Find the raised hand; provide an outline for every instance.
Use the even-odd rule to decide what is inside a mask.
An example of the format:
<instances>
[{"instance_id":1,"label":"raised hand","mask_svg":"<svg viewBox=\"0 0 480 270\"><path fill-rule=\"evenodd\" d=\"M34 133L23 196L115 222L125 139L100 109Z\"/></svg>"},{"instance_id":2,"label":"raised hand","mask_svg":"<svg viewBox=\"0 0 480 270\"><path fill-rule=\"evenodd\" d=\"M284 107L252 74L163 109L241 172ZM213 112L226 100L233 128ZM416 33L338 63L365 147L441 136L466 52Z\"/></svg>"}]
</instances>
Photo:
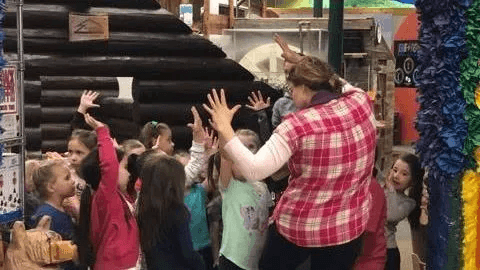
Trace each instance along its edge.
<instances>
[{"instance_id":1,"label":"raised hand","mask_svg":"<svg viewBox=\"0 0 480 270\"><path fill-rule=\"evenodd\" d=\"M192 129L193 137L193 141L200 144L204 143L206 135L202 125L202 121L199 114L197 110L194 106L192 106L191 111L193 115L194 121L193 123L188 123L190 124L186 125Z\"/></svg>"},{"instance_id":2,"label":"raised hand","mask_svg":"<svg viewBox=\"0 0 480 270\"><path fill-rule=\"evenodd\" d=\"M86 115L85 113L85 121L91 128L95 130L96 129L100 127L106 126L103 123L97 120L91 116L87 113Z\"/></svg>"},{"instance_id":3,"label":"raised hand","mask_svg":"<svg viewBox=\"0 0 480 270\"><path fill-rule=\"evenodd\" d=\"M255 111L259 111L267 108L270 107L271 103L270 102L270 97L267 98L265 102L260 91L258 91L258 96L253 91L251 94L248 98L250 105L246 105L246 107Z\"/></svg>"},{"instance_id":4,"label":"raised hand","mask_svg":"<svg viewBox=\"0 0 480 270\"><path fill-rule=\"evenodd\" d=\"M218 137L215 136L213 130L206 127L205 128L205 135L206 133L205 142L205 150L208 156L217 152L218 150Z\"/></svg>"},{"instance_id":5,"label":"raised hand","mask_svg":"<svg viewBox=\"0 0 480 270\"><path fill-rule=\"evenodd\" d=\"M80 104L77 111L83 114L85 114L89 108L98 107L100 107L100 105L96 104L93 103L99 95L99 94L100 93L89 90L85 90L82 95L80 100Z\"/></svg>"},{"instance_id":6,"label":"raised hand","mask_svg":"<svg viewBox=\"0 0 480 270\"><path fill-rule=\"evenodd\" d=\"M303 59L303 56L302 56L290 49L288 45L282 37L277 34L274 35L274 40L281 48L283 52L281 56L283 57L286 62L294 63L295 64L299 62Z\"/></svg>"},{"instance_id":7,"label":"raised hand","mask_svg":"<svg viewBox=\"0 0 480 270\"><path fill-rule=\"evenodd\" d=\"M219 134L225 142L229 141L234 135L233 129L231 125L231 122L235 113L241 108L241 105L236 105L231 110L228 106L223 88L220 92L220 97L217 92L214 88L211 94L208 94L207 99L208 97L210 107L205 104L202 105L209 114L210 114L211 118L210 123L212 126Z\"/></svg>"}]
</instances>

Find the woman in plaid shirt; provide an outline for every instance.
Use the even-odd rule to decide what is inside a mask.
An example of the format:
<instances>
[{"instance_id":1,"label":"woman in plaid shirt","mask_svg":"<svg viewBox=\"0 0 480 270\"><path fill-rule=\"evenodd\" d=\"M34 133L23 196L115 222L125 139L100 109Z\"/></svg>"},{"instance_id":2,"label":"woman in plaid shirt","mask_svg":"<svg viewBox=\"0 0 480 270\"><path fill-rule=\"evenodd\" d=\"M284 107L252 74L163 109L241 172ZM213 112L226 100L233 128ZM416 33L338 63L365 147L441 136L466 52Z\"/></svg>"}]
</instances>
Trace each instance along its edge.
<instances>
[{"instance_id":1,"label":"woman in plaid shirt","mask_svg":"<svg viewBox=\"0 0 480 270\"><path fill-rule=\"evenodd\" d=\"M287 115L266 144L255 154L251 153L234 134L231 124L233 116L240 106L229 109L223 89L219 96L214 89L208 96L210 107L204 104L204 108L210 113L213 127L218 131L222 148L239 168L245 178L251 181L258 181L267 177L278 170L287 162L291 173L289 184L272 215L273 223L269 229L269 235L260 265L262 269L294 269L311 255L311 269L351 269L361 248L361 237L365 230L371 204L371 196L368 190L374 163L374 151L376 143L376 129L372 105L367 93L344 82L339 76L332 72L328 65L318 59L309 56L299 58L296 67L288 74L288 82L292 85L291 94L298 111Z\"/></svg>"}]
</instances>

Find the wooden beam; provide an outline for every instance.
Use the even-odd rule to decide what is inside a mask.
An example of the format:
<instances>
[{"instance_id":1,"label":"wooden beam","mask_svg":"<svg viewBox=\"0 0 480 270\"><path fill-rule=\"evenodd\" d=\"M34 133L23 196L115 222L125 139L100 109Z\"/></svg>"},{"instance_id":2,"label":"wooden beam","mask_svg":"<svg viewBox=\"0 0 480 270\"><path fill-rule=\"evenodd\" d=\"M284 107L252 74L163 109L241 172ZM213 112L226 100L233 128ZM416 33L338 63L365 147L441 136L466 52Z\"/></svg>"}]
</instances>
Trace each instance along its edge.
<instances>
[{"instance_id":1,"label":"wooden beam","mask_svg":"<svg viewBox=\"0 0 480 270\"><path fill-rule=\"evenodd\" d=\"M302 21L310 21L312 29L328 29L328 18L271 18L249 19L237 18L235 22L235 28L245 29L298 29L298 23ZM343 26L345 30L371 30L375 26L375 22L373 18L359 18L353 19L345 18Z\"/></svg>"},{"instance_id":2,"label":"wooden beam","mask_svg":"<svg viewBox=\"0 0 480 270\"><path fill-rule=\"evenodd\" d=\"M210 21L210 0L204 0L204 4L203 23L203 34L207 39L210 33L209 24L210 24L209 19Z\"/></svg>"},{"instance_id":3,"label":"wooden beam","mask_svg":"<svg viewBox=\"0 0 480 270\"><path fill-rule=\"evenodd\" d=\"M234 24L235 19L234 12L234 0L229 0L229 28L232 28Z\"/></svg>"}]
</instances>

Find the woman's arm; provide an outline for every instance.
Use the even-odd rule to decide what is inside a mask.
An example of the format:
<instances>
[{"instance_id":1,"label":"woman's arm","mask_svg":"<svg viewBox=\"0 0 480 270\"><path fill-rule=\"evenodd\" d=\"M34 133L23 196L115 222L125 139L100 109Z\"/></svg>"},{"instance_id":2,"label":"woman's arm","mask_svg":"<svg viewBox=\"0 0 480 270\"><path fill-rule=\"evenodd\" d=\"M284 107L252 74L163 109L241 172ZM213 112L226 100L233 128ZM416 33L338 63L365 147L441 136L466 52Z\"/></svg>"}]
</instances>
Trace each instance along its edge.
<instances>
[{"instance_id":1,"label":"woman's arm","mask_svg":"<svg viewBox=\"0 0 480 270\"><path fill-rule=\"evenodd\" d=\"M291 150L286 141L278 134L274 133L261 149L255 154L246 148L237 137L235 137L227 143L225 144L224 149L228 156L239 169L243 176L249 181L257 181L262 180L276 172L287 162L292 155Z\"/></svg>"},{"instance_id":2,"label":"woman's arm","mask_svg":"<svg viewBox=\"0 0 480 270\"><path fill-rule=\"evenodd\" d=\"M232 161L228 159L222 155L221 159L219 177L219 182L221 187L221 191L229 187L229 183L233 175L232 172Z\"/></svg>"}]
</instances>

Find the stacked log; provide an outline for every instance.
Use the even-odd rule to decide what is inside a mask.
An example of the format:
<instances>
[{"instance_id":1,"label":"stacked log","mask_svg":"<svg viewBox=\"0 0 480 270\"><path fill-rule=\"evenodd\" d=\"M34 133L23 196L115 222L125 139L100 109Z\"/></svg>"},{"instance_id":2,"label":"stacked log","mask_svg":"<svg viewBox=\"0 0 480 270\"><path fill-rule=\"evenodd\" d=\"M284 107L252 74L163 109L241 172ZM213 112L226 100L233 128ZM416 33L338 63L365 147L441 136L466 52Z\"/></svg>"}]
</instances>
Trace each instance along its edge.
<instances>
[{"instance_id":1,"label":"stacked log","mask_svg":"<svg viewBox=\"0 0 480 270\"><path fill-rule=\"evenodd\" d=\"M232 103L245 103L250 91L258 88L274 98L277 93L265 85L253 83L253 75L234 61L227 58L222 50L203 37L193 34L191 29L175 16L161 9L155 0L82 0L78 1L58 0L26 0L23 8L25 77L30 86L25 87L27 140L27 150L58 151L65 152L69 133L68 125L83 90L88 89L100 92L105 99L99 101L101 108L95 113L111 127L113 135L120 140L135 137L143 124L152 120L168 122L172 127L173 134L179 148L188 148L191 142L191 134L185 124L191 121L190 106L196 105L206 121L206 114L199 105L205 101L206 93L213 87L226 89ZM69 42L69 13L83 12L108 14L109 26L109 37L107 41ZM15 54L17 49L16 9L8 9L4 22L5 39L4 46L6 54ZM134 102L115 98L118 92L118 86L115 77L135 77ZM250 112L244 111L235 123L240 126L247 122Z\"/></svg>"}]
</instances>

